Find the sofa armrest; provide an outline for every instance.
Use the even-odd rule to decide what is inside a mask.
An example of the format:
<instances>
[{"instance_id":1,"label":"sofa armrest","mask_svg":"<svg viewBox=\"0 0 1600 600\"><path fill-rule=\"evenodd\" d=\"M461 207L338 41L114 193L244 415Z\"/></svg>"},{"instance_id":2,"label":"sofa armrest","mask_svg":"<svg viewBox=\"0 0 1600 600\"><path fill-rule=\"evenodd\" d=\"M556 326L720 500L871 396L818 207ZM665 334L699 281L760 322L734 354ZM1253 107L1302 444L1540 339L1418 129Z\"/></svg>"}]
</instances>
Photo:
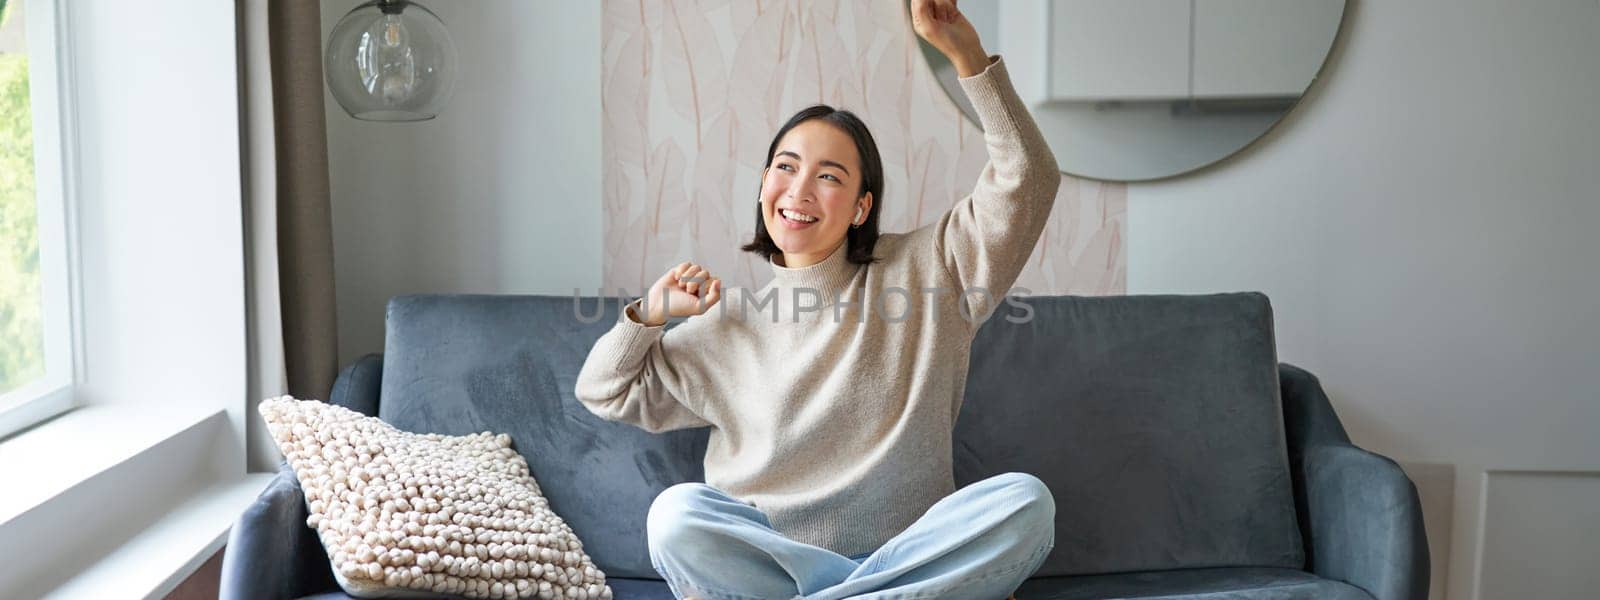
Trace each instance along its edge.
<instances>
[{"instance_id":1,"label":"sofa armrest","mask_svg":"<svg viewBox=\"0 0 1600 600\"><path fill-rule=\"evenodd\" d=\"M1300 505L1309 526L1307 555L1310 571L1324 577L1343 581L1364 589L1379 600L1422 600L1428 597L1430 560L1420 502L1415 486L1396 463L1387 458L1347 444L1326 444L1309 447L1303 457L1304 502Z\"/></svg>"},{"instance_id":2,"label":"sofa armrest","mask_svg":"<svg viewBox=\"0 0 1600 600\"><path fill-rule=\"evenodd\" d=\"M1379 600L1424 599L1428 594L1430 561L1419 499L1415 486L1394 461L1352 445L1316 376L1287 362L1279 366L1287 445L1299 524L1306 545L1307 569L1321 576L1343 581L1364 589Z\"/></svg>"},{"instance_id":3,"label":"sofa armrest","mask_svg":"<svg viewBox=\"0 0 1600 600\"><path fill-rule=\"evenodd\" d=\"M277 475L260 495L242 514L231 529L221 568L219 597L226 600L294 598L338 589L329 560L314 531L306 525L307 509L301 488L292 470L284 462Z\"/></svg>"},{"instance_id":4,"label":"sofa armrest","mask_svg":"<svg viewBox=\"0 0 1600 600\"><path fill-rule=\"evenodd\" d=\"M1350 444L1350 439L1333 409L1317 377L1307 371L1289 363L1279 363L1279 375L1288 450L1291 456L1299 456L1308 445L1331 444Z\"/></svg>"},{"instance_id":5,"label":"sofa armrest","mask_svg":"<svg viewBox=\"0 0 1600 600\"><path fill-rule=\"evenodd\" d=\"M379 353L371 353L363 356L340 371L330 394L329 403L354 410L368 416L377 416L379 404L383 365L383 355Z\"/></svg>"}]
</instances>

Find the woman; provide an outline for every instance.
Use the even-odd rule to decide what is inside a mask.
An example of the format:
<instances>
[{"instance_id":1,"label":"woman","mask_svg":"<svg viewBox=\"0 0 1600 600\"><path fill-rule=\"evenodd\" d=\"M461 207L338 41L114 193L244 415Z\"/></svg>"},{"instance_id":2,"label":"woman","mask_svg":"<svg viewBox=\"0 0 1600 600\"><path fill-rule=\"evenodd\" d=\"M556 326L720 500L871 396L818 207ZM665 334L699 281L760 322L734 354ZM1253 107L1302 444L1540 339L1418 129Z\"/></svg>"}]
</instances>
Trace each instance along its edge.
<instances>
[{"instance_id":1,"label":"woman","mask_svg":"<svg viewBox=\"0 0 1600 600\"><path fill-rule=\"evenodd\" d=\"M1010 82L1002 57L988 54L953 0L913 0L914 30L951 60L982 122L990 158L972 194L931 225L906 233L877 233L884 184L878 152L867 129L854 115L822 106L806 108L784 125L771 144L762 180L755 240L743 248L767 256L775 279L759 291L736 290L724 304L722 282L691 261L670 269L597 341L578 378L575 395L595 414L655 432L694 427L712 427L704 463L707 482L671 486L654 500L647 519L648 546L655 566L679 598L809 598L879 597L1004 598L1039 567L1054 543L1054 502L1048 489L1032 475L1008 473L954 489L951 434L963 395L971 338L1018 276L1047 220L1061 178L1053 156ZM663 325L674 316L688 318L668 332Z\"/></svg>"}]
</instances>

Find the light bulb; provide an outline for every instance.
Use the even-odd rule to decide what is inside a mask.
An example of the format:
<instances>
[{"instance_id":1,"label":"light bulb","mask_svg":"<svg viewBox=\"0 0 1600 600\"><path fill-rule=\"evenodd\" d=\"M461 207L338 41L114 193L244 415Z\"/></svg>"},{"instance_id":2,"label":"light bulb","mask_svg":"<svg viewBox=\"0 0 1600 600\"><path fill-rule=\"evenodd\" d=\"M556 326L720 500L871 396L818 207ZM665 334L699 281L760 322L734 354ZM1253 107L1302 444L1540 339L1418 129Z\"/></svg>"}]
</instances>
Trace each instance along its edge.
<instances>
[{"instance_id":1,"label":"light bulb","mask_svg":"<svg viewBox=\"0 0 1600 600\"><path fill-rule=\"evenodd\" d=\"M384 45L391 48L397 47L401 45L405 32L403 24L398 14L386 14L383 19L384 37L383 35Z\"/></svg>"},{"instance_id":2,"label":"light bulb","mask_svg":"<svg viewBox=\"0 0 1600 600\"><path fill-rule=\"evenodd\" d=\"M359 54L366 59L361 64L361 77L367 92L384 105L397 106L409 103L417 87L417 67L410 37L400 13L385 14L373 23L362 39L362 47Z\"/></svg>"}]
</instances>

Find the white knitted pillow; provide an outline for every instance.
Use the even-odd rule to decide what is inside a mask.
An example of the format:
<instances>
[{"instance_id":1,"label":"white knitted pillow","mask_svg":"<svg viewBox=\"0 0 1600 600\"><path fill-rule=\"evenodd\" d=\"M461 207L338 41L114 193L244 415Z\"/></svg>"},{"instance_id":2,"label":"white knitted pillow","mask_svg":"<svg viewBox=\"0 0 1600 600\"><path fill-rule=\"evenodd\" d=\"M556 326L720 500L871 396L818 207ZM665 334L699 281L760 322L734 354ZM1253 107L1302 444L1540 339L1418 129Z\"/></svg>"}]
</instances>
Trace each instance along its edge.
<instances>
[{"instance_id":1,"label":"white knitted pillow","mask_svg":"<svg viewBox=\"0 0 1600 600\"><path fill-rule=\"evenodd\" d=\"M405 433L376 418L322 402L283 396L262 401L258 409L302 486L310 513L306 524L315 529L330 558L337 581L348 594L359 597L436 597L452 593L473 598L532 598L580 600L611 600L613 593L569 526L550 510L523 457L510 447L510 436L485 432L463 436Z\"/></svg>"}]
</instances>

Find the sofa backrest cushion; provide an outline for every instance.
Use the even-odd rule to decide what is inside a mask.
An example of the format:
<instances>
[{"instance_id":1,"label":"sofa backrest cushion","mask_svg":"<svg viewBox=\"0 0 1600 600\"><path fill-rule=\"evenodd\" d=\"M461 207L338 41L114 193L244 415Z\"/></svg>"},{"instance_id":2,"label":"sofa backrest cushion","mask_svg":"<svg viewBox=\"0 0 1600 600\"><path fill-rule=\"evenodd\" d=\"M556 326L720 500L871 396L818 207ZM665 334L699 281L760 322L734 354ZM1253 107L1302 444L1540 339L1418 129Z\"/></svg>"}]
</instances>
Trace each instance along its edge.
<instances>
[{"instance_id":1,"label":"sofa backrest cushion","mask_svg":"<svg viewBox=\"0 0 1600 600\"><path fill-rule=\"evenodd\" d=\"M958 486L1009 470L1033 473L1048 484L1057 502L1057 546L1037 574L1041 576L1220 566L1303 567L1304 559L1288 471L1270 304L1260 293L1195 296L1037 297L1020 300L1033 312L1026 323L1013 323L1021 309L1001 305L974 340L965 400L955 428L955 474ZM593 343L617 321L617 298L495 295L417 295L395 297L389 304L379 417L405 431L459 435L487 431L510 434L553 507L577 533L596 564L611 577L656 577L645 543L645 518L656 495L675 483L702 480L707 429L653 434L594 416L573 397L576 377Z\"/></svg>"},{"instance_id":2,"label":"sofa backrest cushion","mask_svg":"<svg viewBox=\"0 0 1600 600\"><path fill-rule=\"evenodd\" d=\"M955 468L958 487L1008 470L1032 473L1049 485L1056 502L1056 544L1038 576L1229 566L1304 567L1304 553L1297 524L1284 434L1271 306L1264 294L1250 293L1100 297L1053 296L1020 299L1019 306L1001 306L981 328L973 346L965 398L955 429Z\"/></svg>"},{"instance_id":3,"label":"sofa backrest cushion","mask_svg":"<svg viewBox=\"0 0 1600 600\"><path fill-rule=\"evenodd\" d=\"M677 482L703 481L702 463L708 431L702 428L655 435L625 424L608 422L592 414L574 398L575 379L593 343L617 321L617 299L608 297L599 313L595 297L484 295L419 295L396 297L389 302L379 417L400 429L413 432L461 435L485 431L509 434L555 512L572 527L596 565L610 577L657 577L649 559L644 532L648 507L658 493Z\"/></svg>"}]
</instances>

